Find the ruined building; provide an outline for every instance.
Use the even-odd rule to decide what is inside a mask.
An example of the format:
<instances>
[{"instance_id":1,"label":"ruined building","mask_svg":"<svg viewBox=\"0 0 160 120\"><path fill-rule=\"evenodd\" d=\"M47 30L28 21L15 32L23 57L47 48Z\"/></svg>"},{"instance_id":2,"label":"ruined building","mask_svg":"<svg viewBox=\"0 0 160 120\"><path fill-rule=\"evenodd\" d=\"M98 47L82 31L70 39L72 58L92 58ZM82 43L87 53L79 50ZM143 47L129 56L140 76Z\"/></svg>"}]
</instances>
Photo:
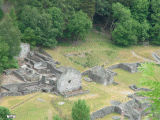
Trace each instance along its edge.
<instances>
[{"instance_id":1,"label":"ruined building","mask_svg":"<svg viewBox=\"0 0 160 120\"><path fill-rule=\"evenodd\" d=\"M9 96L15 96L28 94L34 92L40 91L45 92L53 92L57 94L58 93L65 97L66 97L83 94L90 92L88 91L84 91L82 86L81 85L81 73L77 70L71 67L63 67L65 66L56 67L56 64L61 64L57 61L54 61L48 53L45 53L45 51L41 50L42 53L39 53L38 50L28 52L28 48L26 47L26 43L24 48L27 48L28 55L27 53L25 57L23 56L19 58L25 58L23 59L21 61L21 68L19 69L6 70L4 71L5 77L9 76L12 78L16 77L15 80L9 79L9 84L4 84L2 83L7 81L6 80L2 80L1 90L0 97ZM23 46L22 44L22 49L21 54L22 56L22 51L25 52L27 51L23 50Z\"/></svg>"}]
</instances>

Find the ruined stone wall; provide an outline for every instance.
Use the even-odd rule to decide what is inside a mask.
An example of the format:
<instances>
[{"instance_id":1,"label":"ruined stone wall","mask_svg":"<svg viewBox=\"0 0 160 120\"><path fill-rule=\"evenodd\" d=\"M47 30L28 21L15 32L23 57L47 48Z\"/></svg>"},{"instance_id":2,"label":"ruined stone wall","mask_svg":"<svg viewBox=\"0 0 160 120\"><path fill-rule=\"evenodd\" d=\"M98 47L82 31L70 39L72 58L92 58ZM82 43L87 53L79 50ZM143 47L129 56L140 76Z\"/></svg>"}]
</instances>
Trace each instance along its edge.
<instances>
[{"instance_id":1,"label":"ruined stone wall","mask_svg":"<svg viewBox=\"0 0 160 120\"><path fill-rule=\"evenodd\" d=\"M76 96L89 93L91 92L88 90L85 91L76 93L68 94L61 94L62 96L66 98L69 97Z\"/></svg>"},{"instance_id":2,"label":"ruined stone wall","mask_svg":"<svg viewBox=\"0 0 160 120\"><path fill-rule=\"evenodd\" d=\"M51 64L52 63L47 62L47 68L51 70L54 74L59 73L57 74L62 74L62 71L58 70L56 67Z\"/></svg>"},{"instance_id":3,"label":"ruined stone wall","mask_svg":"<svg viewBox=\"0 0 160 120\"><path fill-rule=\"evenodd\" d=\"M87 70L83 72L82 75L83 76L88 75L91 70Z\"/></svg>"},{"instance_id":4,"label":"ruined stone wall","mask_svg":"<svg viewBox=\"0 0 160 120\"><path fill-rule=\"evenodd\" d=\"M90 78L96 82L102 84L104 84L104 80L97 74L93 74L93 72L89 72L89 78Z\"/></svg>"},{"instance_id":5,"label":"ruined stone wall","mask_svg":"<svg viewBox=\"0 0 160 120\"><path fill-rule=\"evenodd\" d=\"M23 94L19 92L2 92L4 93L0 93L0 98L8 96L21 96Z\"/></svg>"},{"instance_id":6,"label":"ruined stone wall","mask_svg":"<svg viewBox=\"0 0 160 120\"><path fill-rule=\"evenodd\" d=\"M102 108L101 109L94 112L89 116L91 116L90 120L94 120L100 118L109 114L115 112L115 106L110 106Z\"/></svg>"},{"instance_id":7,"label":"ruined stone wall","mask_svg":"<svg viewBox=\"0 0 160 120\"><path fill-rule=\"evenodd\" d=\"M49 54L50 53L45 52L42 48L39 48L39 51L43 54L51 58L53 57Z\"/></svg>"},{"instance_id":8,"label":"ruined stone wall","mask_svg":"<svg viewBox=\"0 0 160 120\"><path fill-rule=\"evenodd\" d=\"M48 61L52 59L51 58L42 54L35 51L34 54L39 57L43 59L44 61Z\"/></svg>"},{"instance_id":9,"label":"ruined stone wall","mask_svg":"<svg viewBox=\"0 0 160 120\"><path fill-rule=\"evenodd\" d=\"M71 67L68 67L61 75L58 79L57 77L57 81L56 83L57 89L60 93L65 92L71 90L78 90L81 86L81 73L77 70Z\"/></svg>"},{"instance_id":10,"label":"ruined stone wall","mask_svg":"<svg viewBox=\"0 0 160 120\"><path fill-rule=\"evenodd\" d=\"M15 71L13 71L13 74L21 80L25 82L27 82L25 78L17 72Z\"/></svg>"},{"instance_id":11,"label":"ruined stone wall","mask_svg":"<svg viewBox=\"0 0 160 120\"><path fill-rule=\"evenodd\" d=\"M119 64L118 64L111 66L107 67L107 69L112 69L110 70L115 69L119 68Z\"/></svg>"},{"instance_id":12,"label":"ruined stone wall","mask_svg":"<svg viewBox=\"0 0 160 120\"><path fill-rule=\"evenodd\" d=\"M36 62L40 62L45 61L43 59L37 56L32 56L34 57L30 58Z\"/></svg>"},{"instance_id":13,"label":"ruined stone wall","mask_svg":"<svg viewBox=\"0 0 160 120\"><path fill-rule=\"evenodd\" d=\"M129 72L131 72L131 68L125 64L124 63L120 63L119 65L119 69L120 68Z\"/></svg>"}]
</instances>

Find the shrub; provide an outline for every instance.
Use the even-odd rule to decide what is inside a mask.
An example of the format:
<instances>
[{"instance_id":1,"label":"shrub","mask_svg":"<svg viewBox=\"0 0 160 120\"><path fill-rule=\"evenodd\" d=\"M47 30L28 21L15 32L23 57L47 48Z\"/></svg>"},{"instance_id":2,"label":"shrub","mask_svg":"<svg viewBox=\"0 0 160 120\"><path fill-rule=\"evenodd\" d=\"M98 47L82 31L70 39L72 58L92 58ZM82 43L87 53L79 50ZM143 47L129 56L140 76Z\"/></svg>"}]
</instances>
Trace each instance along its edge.
<instances>
[{"instance_id":1,"label":"shrub","mask_svg":"<svg viewBox=\"0 0 160 120\"><path fill-rule=\"evenodd\" d=\"M11 113L8 108L1 106L0 107L0 120L14 120L11 118L7 118L7 115L10 115Z\"/></svg>"},{"instance_id":2,"label":"shrub","mask_svg":"<svg viewBox=\"0 0 160 120\"><path fill-rule=\"evenodd\" d=\"M72 116L73 120L90 120L90 107L88 106L87 105L85 100L77 99L79 100L75 102L72 108Z\"/></svg>"}]
</instances>

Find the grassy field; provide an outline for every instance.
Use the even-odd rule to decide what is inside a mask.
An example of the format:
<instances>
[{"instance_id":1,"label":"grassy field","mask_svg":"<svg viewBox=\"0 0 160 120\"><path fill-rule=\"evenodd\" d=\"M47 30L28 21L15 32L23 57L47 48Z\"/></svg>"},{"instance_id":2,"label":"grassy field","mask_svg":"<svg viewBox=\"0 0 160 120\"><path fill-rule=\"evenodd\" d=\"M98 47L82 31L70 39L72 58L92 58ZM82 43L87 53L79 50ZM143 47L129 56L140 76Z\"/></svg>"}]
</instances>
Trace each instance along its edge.
<instances>
[{"instance_id":1,"label":"grassy field","mask_svg":"<svg viewBox=\"0 0 160 120\"><path fill-rule=\"evenodd\" d=\"M66 99L60 96L52 95L48 93L42 93L21 105L15 109L11 110L12 114L16 114L17 116L16 120L44 120L48 118L52 120L55 115L58 115L64 118L65 117L71 120L71 112L73 103L79 99L85 99L87 103L90 107L90 113L91 113L103 107L110 106L110 100L117 100L123 102L130 100L125 92L129 92L134 93L128 86L134 84L139 85L138 79L141 78L142 74L141 72L135 73L132 74L128 72L121 69L116 69L112 71L118 72L118 75L114 77L114 81L119 83L119 85L114 85L104 86L100 84L93 82L87 82L82 79L82 85L85 90L90 90L90 93L78 96L71 97ZM81 72L82 72L90 68L80 65L89 61L92 64L104 65L104 68L108 67L108 66L120 63L124 63L141 62L145 60L135 57L132 53L133 51L140 56L144 57L149 59L151 57L151 53L159 50L159 46L145 46L147 47L140 46L122 47L115 45L108 41L106 37L90 32L86 37L86 41L76 46L69 44L70 43L65 44L60 43L58 47L54 49L45 49L45 51L52 55L53 59L60 62L62 66L70 67L69 66L73 67ZM0 101L0 105L10 108L16 104L22 101L35 94L35 93L23 96L9 97L2 98ZM87 56L83 57L79 56L71 56L72 60L71 60L63 55L72 53L76 53L80 54L85 53L92 55L92 59ZM103 118L97 120L112 120L112 116L121 116L117 113L113 113L108 115ZM154 66L155 70L155 76L159 79L159 74L160 68L159 66ZM46 102L37 101L37 97L42 99ZM66 102L62 106L58 105L59 102ZM52 97L54 102L54 107L51 101ZM61 115L57 108L58 108L62 113ZM80 63L81 64L77 64L77 62Z\"/></svg>"}]
</instances>

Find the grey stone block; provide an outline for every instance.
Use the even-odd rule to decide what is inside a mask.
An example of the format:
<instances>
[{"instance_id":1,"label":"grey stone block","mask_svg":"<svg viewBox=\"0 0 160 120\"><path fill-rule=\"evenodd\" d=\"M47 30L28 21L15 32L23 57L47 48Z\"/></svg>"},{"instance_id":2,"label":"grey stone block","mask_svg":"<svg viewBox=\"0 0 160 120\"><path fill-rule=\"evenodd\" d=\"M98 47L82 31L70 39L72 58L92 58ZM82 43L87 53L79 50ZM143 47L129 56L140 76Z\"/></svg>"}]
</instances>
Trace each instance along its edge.
<instances>
[{"instance_id":1,"label":"grey stone block","mask_svg":"<svg viewBox=\"0 0 160 120\"><path fill-rule=\"evenodd\" d=\"M93 80L87 77L83 78L83 79L88 82L92 82Z\"/></svg>"},{"instance_id":2,"label":"grey stone block","mask_svg":"<svg viewBox=\"0 0 160 120\"><path fill-rule=\"evenodd\" d=\"M111 118L114 120L120 120L122 119L118 116L115 116Z\"/></svg>"},{"instance_id":3,"label":"grey stone block","mask_svg":"<svg viewBox=\"0 0 160 120\"><path fill-rule=\"evenodd\" d=\"M111 105L117 106L121 104L121 102L119 101L110 101Z\"/></svg>"}]
</instances>

